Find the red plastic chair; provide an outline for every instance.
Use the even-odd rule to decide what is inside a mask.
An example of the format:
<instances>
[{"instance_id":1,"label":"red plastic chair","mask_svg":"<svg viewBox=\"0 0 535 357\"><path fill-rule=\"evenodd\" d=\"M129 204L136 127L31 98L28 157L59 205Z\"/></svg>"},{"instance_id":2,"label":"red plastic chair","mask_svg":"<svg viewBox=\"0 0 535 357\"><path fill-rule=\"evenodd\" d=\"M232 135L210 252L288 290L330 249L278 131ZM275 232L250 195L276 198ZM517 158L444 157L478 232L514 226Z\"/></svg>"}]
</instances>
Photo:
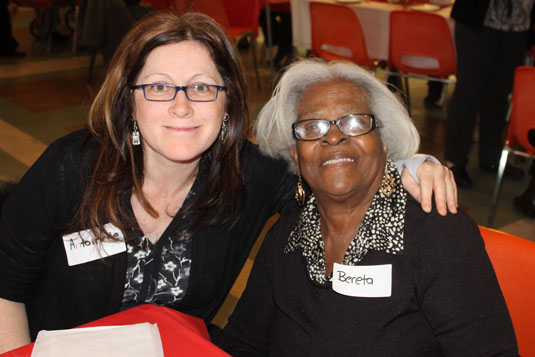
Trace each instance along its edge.
<instances>
[{"instance_id":1,"label":"red plastic chair","mask_svg":"<svg viewBox=\"0 0 535 357\"><path fill-rule=\"evenodd\" d=\"M169 9L172 3L172 0L144 0L154 9L161 10L165 10Z\"/></svg>"},{"instance_id":2,"label":"red plastic chair","mask_svg":"<svg viewBox=\"0 0 535 357\"><path fill-rule=\"evenodd\" d=\"M151 0L154 1L170 1L169 7L175 7L181 11L194 11L203 13L211 17L226 29L235 44L237 44L240 39L246 37L251 47L252 56L258 88L261 88L258 63L256 56L256 52L255 39L258 33L258 18L260 11L259 4L259 0Z\"/></svg>"},{"instance_id":3,"label":"red plastic chair","mask_svg":"<svg viewBox=\"0 0 535 357\"><path fill-rule=\"evenodd\" d=\"M512 106L509 125L508 136L500 157L496 182L492 198L491 208L486 226L492 226L495 214L504 172L509 153L535 159L535 145L528 139L530 134L535 137L535 67L520 66L516 69L515 74L513 87Z\"/></svg>"},{"instance_id":4,"label":"red plastic chair","mask_svg":"<svg viewBox=\"0 0 535 357\"><path fill-rule=\"evenodd\" d=\"M222 3L228 19L229 31L236 44L243 38L246 38L251 48L253 62L254 66L258 89L261 88L258 63L256 55L256 42L255 40L258 34L259 23L258 19L260 14L260 0L223 0Z\"/></svg>"},{"instance_id":5,"label":"red plastic chair","mask_svg":"<svg viewBox=\"0 0 535 357\"><path fill-rule=\"evenodd\" d=\"M341 4L314 2L310 2L309 6L310 12L311 33L312 45L311 51L313 56L321 57L326 60L341 60L350 61L373 70L375 70L378 62L369 58L366 47L366 45L359 20L355 12L350 8Z\"/></svg>"},{"instance_id":6,"label":"red plastic chair","mask_svg":"<svg viewBox=\"0 0 535 357\"><path fill-rule=\"evenodd\" d=\"M535 243L507 233L483 227L479 227L484 241L487 253L492 263L512 320L521 356L535 356L535 309L534 305L535 299Z\"/></svg>"},{"instance_id":7,"label":"red plastic chair","mask_svg":"<svg viewBox=\"0 0 535 357\"><path fill-rule=\"evenodd\" d=\"M457 69L456 52L451 32L446 19L436 14L414 11L392 11L390 17L389 46L389 66L398 69L404 77L407 106L410 113L409 75L429 80L450 83L449 76L456 74ZM417 58L421 59L426 58L426 63L418 63Z\"/></svg>"}]
</instances>

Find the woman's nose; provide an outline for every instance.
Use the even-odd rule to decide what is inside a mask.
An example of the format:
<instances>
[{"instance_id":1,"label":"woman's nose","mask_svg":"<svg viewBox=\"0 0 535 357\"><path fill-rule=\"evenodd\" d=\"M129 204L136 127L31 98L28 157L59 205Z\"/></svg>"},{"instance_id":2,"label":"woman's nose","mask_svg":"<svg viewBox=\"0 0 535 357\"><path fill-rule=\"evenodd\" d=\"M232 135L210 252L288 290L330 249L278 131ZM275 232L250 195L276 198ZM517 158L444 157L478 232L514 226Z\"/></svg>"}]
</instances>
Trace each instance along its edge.
<instances>
[{"instance_id":1,"label":"woman's nose","mask_svg":"<svg viewBox=\"0 0 535 357\"><path fill-rule=\"evenodd\" d=\"M321 139L325 144L332 145L336 145L341 143L347 140L347 136L343 133L340 130L337 125L333 124L332 123L329 129L329 130L325 136Z\"/></svg>"},{"instance_id":2,"label":"woman's nose","mask_svg":"<svg viewBox=\"0 0 535 357\"><path fill-rule=\"evenodd\" d=\"M192 112L192 102L187 99L185 91L179 90L174 99L170 103L169 109L171 114L178 117L184 117L190 115Z\"/></svg>"}]
</instances>

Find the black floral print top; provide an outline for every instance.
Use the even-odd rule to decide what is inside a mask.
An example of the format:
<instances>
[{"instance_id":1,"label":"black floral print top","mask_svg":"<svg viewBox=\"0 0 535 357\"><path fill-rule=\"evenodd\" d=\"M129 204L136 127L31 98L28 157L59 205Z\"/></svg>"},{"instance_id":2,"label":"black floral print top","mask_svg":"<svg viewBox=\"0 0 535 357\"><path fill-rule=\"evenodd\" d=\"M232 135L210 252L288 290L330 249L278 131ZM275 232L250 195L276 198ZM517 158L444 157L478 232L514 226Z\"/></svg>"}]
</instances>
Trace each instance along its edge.
<instances>
[{"instance_id":1,"label":"black floral print top","mask_svg":"<svg viewBox=\"0 0 535 357\"><path fill-rule=\"evenodd\" d=\"M392 254L398 254L403 251L403 242L406 204L407 200L407 193L401 185L401 178L394 165L391 161L387 160L383 181L360 225L357 235L350 244L345 254L343 265L357 265L370 249L386 252ZM284 251L286 253L301 249L311 281L321 284L329 283L331 276L325 276L326 267L324 242L321 234L320 217L313 193L304 206L298 221L291 233Z\"/></svg>"},{"instance_id":2,"label":"black floral print top","mask_svg":"<svg viewBox=\"0 0 535 357\"><path fill-rule=\"evenodd\" d=\"M154 245L149 241L147 236L140 237L139 248L127 242L127 273L122 305L125 308L142 303L148 303L162 305L167 305L181 300L186 292L190 275L191 259L191 240L180 240L175 237L162 238ZM144 284L145 279L150 279L150 283Z\"/></svg>"}]
</instances>

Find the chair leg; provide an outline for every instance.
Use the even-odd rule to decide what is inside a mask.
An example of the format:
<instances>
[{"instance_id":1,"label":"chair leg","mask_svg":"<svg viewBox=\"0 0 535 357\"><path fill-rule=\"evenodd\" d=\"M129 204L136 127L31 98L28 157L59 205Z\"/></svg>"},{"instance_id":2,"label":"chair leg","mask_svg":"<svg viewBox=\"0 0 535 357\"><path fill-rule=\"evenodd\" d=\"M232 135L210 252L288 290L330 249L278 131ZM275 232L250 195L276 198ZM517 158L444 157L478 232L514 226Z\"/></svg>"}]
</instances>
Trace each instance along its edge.
<instances>
[{"instance_id":1,"label":"chair leg","mask_svg":"<svg viewBox=\"0 0 535 357\"><path fill-rule=\"evenodd\" d=\"M509 152L507 148L504 148L502 151L499 163L498 171L495 185L492 197L491 207L488 218L487 223L487 227L492 227L495 216L497 205L503 177L508 156Z\"/></svg>"},{"instance_id":2,"label":"chair leg","mask_svg":"<svg viewBox=\"0 0 535 357\"><path fill-rule=\"evenodd\" d=\"M411 108L410 95L409 84L409 80L408 76L404 76L405 86L405 96L408 114L411 115Z\"/></svg>"},{"instance_id":3,"label":"chair leg","mask_svg":"<svg viewBox=\"0 0 535 357\"><path fill-rule=\"evenodd\" d=\"M78 19L79 11L79 7L80 6L76 5L74 7L74 15L75 19L73 32L72 37L73 35L72 48L72 53L75 54L76 54L77 48L78 43L77 42L78 32L80 31L79 26Z\"/></svg>"},{"instance_id":4,"label":"chair leg","mask_svg":"<svg viewBox=\"0 0 535 357\"><path fill-rule=\"evenodd\" d=\"M260 80L258 63L256 55L256 42L251 32L246 36L248 37L252 53L253 62L257 84L258 91L259 90L261 89L261 84Z\"/></svg>"},{"instance_id":5,"label":"chair leg","mask_svg":"<svg viewBox=\"0 0 535 357\"><path fill-rule=\"evenodd\" d=\"M46 52L50 53L52 48L53 36L54 28L56 17L56 12L53 7L49 7L51 8L46 8L42 11L46 14L45 17L45 21L47 21L48 20L46 32L47 39L47 43Z\"/></svg>"},{"instance_id":6,"label":"chair leg","mask_svg":"<svg viewBox=\"0 0 535 357\"><path fill-rule=\"evenodd\" d=\"M439 99L436 103L442 107L446 107L444 105L445 103L446 95L448 88L448 83L446 82L442 82L443 84L442 91Z\"/></svg>"},{"instance_id":7,"label":"chair leg","mask_svg":"<svg viewBox=\"0 0 535 357\"><path fill-rule=\"evenodd\" d=\"M90 56L90 61L88 70L87 83L91 84L92 80L94 67L97 54L97 49L92 49Z\"/></svg>"}]
</instances>

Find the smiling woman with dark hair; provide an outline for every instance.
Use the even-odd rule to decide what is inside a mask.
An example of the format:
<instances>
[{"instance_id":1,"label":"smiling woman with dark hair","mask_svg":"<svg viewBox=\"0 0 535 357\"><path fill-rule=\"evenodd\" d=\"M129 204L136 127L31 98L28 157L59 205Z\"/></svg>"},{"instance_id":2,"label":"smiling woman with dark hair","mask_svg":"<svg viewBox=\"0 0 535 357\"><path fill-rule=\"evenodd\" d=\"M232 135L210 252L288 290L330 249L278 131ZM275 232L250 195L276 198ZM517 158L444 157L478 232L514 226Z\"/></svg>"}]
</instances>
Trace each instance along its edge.
<instances>
[{"instance_id":1,"label":"smiling woman with dark hair","mask_svg":"<svg viewBox=\"0 0 535 357\"><path fill-rule=\"evenodd\" d=\"M257 257L246 289L222 335L213 332L214 340L234 356L264 355L277 356L462 356L518 355L513 327L501 292L476 224L465 214L441 216L434 210L430 213L423 212L405 190L391 158L415 152L419 141L418 135L406 111L388 89L364 70L350 63L305 60L289 67L281 79L275 93L261 114L257 125L261 148L272 155L291 160L299 177L295 201L285 205L279 221L269 232Z\"/></svg>"}]
</instances>

